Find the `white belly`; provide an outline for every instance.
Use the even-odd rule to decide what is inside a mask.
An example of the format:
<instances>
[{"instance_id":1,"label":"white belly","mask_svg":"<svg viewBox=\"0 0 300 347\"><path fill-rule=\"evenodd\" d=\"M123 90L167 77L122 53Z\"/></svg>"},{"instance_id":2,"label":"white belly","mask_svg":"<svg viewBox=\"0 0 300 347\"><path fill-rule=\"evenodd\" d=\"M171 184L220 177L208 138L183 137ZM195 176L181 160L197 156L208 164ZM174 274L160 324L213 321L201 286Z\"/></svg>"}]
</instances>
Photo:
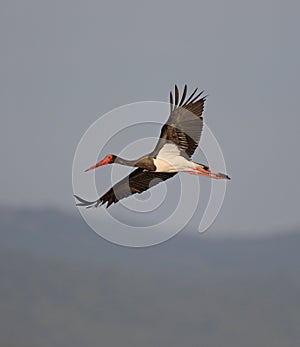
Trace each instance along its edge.
<instances>
[{"instance_id":1,"label":"white belly","mask_svg":"<svg viewBox=\"0 0 300 347\"><path fill-rule=\"evenodd\" d=\"M169 160L158 158L154 159L154 164L156 167L156 172L177 172L190 171L194 169L195 167L194 163L182 157L178 156L176 157L170 158Z\"/></svg>"},{"instance_id":2,"label":"white belly","mask_svg":"<svg viewBox=\"0 0 300 347\"><path fill-rule=\"evenodd\" d=\"M195 164L187 159L180 155L180 151L178 147L173 143L167 143L162 147L157 156L154 160L155 167L157 172L176 172L193 170L195 168Z\"/></svg>"}]
</instances>

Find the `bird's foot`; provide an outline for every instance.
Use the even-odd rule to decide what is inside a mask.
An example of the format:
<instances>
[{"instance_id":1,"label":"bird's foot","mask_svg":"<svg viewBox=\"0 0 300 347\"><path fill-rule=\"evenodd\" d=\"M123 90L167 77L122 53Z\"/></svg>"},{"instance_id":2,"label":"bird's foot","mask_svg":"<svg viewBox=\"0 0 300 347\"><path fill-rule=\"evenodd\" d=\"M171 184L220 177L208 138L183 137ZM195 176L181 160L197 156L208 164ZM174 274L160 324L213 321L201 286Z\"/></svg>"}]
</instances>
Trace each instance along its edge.
<instances>
[{"instance_id":1,"label":"bird's foot","mask_svg":"<svg viewBox=\"0 0 300 347\"><path fill-rule=\"evenodd\" d=\"M213 172L208 169L198 168L196 168L195 171L188 171L187 173L196 175L200 176L204 176L216 179L226 179L230 180L230 178L228 175L221 173L217 173Z\"/></svg>"}]
</instances>

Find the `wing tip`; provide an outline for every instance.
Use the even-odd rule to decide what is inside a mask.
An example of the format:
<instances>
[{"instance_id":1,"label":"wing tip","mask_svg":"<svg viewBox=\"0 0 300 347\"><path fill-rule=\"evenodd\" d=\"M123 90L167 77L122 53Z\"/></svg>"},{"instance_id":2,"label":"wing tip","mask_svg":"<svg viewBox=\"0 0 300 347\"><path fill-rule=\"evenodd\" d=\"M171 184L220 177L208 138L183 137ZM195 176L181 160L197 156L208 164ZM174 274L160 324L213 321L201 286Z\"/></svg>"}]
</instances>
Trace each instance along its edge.
<instances>
[{"instance_id":1,"label":"wing tip","mask_svg":"<svg viewBox=\"0 0 300 347\"><path fill-rule=\"evenodd\" d=\"M204 90L200 91L197 95L198 88L195 88L188 98L187 99L187 94L188 88L187 84L184 85L182 95L180 100L179 102L179 97L180 95L178 86L175 83L174 92L174 96L173 98L173 93L171 90L169 95L170 105L170 112L172 112L177 108L182 106L183 107L189 105L187 104L192 104L200 101L205 102L208 96L208 94L202 95L206 91Z\"/></svg>"}]
</instances>

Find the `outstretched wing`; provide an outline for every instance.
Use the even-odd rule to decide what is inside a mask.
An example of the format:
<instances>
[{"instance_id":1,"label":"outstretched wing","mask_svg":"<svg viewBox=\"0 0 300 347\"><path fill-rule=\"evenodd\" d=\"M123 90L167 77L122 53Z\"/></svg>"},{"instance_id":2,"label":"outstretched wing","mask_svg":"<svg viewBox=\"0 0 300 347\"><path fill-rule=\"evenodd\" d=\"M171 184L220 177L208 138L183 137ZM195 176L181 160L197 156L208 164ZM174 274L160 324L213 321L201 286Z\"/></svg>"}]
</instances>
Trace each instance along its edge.
<instances>
[{"instance_id":1,"label":"outstretched wing","mask_svg":"<svg viewBox=\"0 0 300 347\"><path fill-rule=\"evenodd\" d=\"M167 121L164 125L161 130L160 138L152 154L155 158L159 153L160 151L166 143L174 143L180 151L185 153L190 158L198 146L203 126L203 120L202 115L206 96L202 96L203 91L197 94L197 87L187 99L187 85L185 85L180 101L179 100L179 91L177 85L175 85L175 97L173 100L173 95L170 91L170 115Z\"/></svg>"},{"instance_id":2,"label":"outstretched wing","mask_svg":"<svg viewBox=\"0 0 300 347\"><path fill-rule=\"evenodd\" d=\"M131 173L126 177L117 183L111 188L102 196L98 200L94 201L87 201L75 195L75 198L80 202L75 205L79 206L92 207L97 207L100 205L107 203L106 208L122 199L137 193L141 193L147 190L153 186L174 176L176 173L153 172L144 170L139 168Z\"/></svg>"}]
</instances>

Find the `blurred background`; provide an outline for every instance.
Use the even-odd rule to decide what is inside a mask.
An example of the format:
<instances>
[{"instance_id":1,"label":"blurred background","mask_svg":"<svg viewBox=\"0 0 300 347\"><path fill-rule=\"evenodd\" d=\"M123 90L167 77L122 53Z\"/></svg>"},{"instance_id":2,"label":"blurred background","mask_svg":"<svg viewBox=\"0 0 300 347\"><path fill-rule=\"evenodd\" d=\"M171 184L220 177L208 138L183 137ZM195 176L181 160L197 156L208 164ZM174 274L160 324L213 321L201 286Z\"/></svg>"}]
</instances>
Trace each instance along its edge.
<instances>
[{"instance_id":1,"label":"blurred background","mask_svg":"<svg viewBox=\"0 0 300 347\"><path fill-rule=\"evenodd\" d=\"M1 164L0 227L0 346L20 347L51 346L140 346L268 346L299 346L300 340L299 211L299 130L298 91L300 51L299 42L299 2L290 0L216 1L157 2L125 1L4 1L0 1L0 108L1 116L0 139ZM121 105L139 101L166 101L175 83L205 90L208 94L204 118L220 143L232 181L228 185L224 205L214 224L203 236L197 233L198 216L194 217L181 233L164 244L145 249L124 248L109 243L89 229L74 206L71 173L75 148L86 129L103 114ZM159 128L144 130L148 136L158 137ZM104 178L99 189L106 191L110 183ZM201 189L208 190L209 182L201 180ZM196 161L204 161L199 150L194 157ZM112 228L108 220L103 220L103 228ZM177 189L171 180L169 186ZM102 168L107 175L110 169ZM168 115L162 115L163 123Z\"/></svg>"}]
</instances>

